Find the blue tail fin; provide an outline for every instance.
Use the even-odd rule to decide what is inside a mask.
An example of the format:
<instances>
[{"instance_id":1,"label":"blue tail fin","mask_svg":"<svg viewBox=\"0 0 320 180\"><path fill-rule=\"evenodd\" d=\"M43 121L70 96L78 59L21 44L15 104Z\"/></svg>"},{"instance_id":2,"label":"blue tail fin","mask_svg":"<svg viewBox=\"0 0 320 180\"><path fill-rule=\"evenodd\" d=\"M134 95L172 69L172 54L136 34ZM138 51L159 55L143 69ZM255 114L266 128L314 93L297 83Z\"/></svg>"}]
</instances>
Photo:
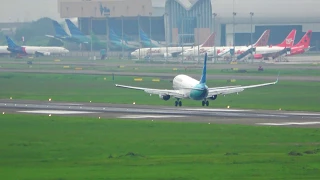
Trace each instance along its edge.
<instances>
[{"instance_id":1,"label":"blue tail fin","mask_svg":"<svg viewBox=\"0 0 320 180\"><path fill-rule=\"evenodd\" d=\"M68 19L65 20L69 29L71 34L73 35L84 36L84 34L78 29L80 28L78 28Z\"/></svg>"},{"instance_id":2,"label":"blue tail fin","mask_svg":"<svg viewBox=\"0 0 320 180\"><path fill-rule=\"evenodd\" d=\"M120 37L115 33L113 29L110 28L109 31L109 36L110 40L116 41L120 41Z\"/></svg>"},{"instance_id":3,"label":"blue tail fin","mask_svg":"<svg viewBox=\"0 0 320 180\"><path fill-rule=\"evenodd\" d=\"M201 84L205 84L206 82L206 71L207 57L207 53L205 53L204 64L201 78L200 83Z\"/></svg>"},{"instance_id":4,"label":"blue tail fin","mask_svg":"<svg viewBox=\"0 0 320 180\"><path fill-rule=\"evenodd\" d=\"M150 40L143 30L141 28L140 31L140 37L142 41L150 41Z\"/></svg>"},{"instance_id":5,"label":"blue tail fin","mask_svg":"<svg viewBox=\"0 0 320 180\"><path fill-rule=\"evenodd\" d=\"M20 47L14 43L14 42L10 37L6 36L6 38L8 46L9 49L13 49L17 47Z\"/></svg>"},{"instance_id":6,"label":"blue tail fin","mask_svg":"<svg viewBox=\"0 0 320 180\"><path fill-rule=\"evenodd\" d=\"M62 37L69 36L57 21L53 20L52 21L56 35L59 36L64 36Z\"/></svg>"}]
</instances>

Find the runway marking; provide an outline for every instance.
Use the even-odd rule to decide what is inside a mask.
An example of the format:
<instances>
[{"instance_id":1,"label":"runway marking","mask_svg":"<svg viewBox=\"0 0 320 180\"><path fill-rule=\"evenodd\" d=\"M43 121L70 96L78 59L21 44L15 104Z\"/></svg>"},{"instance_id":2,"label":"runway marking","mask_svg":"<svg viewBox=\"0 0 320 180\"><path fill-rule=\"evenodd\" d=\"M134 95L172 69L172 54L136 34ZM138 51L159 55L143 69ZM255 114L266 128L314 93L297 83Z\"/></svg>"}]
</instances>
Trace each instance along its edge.
<instances>
[{"instance_id":1,"label":"runway marking","mask_svg":"<svg viewBox=\"0 0 320 180\"><path fill-rule=\"evenodd\" d=\"M75 111L59 110L32 110L30 111L16 111L18 112L27 113L42 114L84 114L95 113L97 112L81 111Z\"/></svg>"},{"instance_id":2,"label":"runway marking","mask_svg":"<svg viewBox=\"0 0 320 180\"><path fill-rule=\"evenodd\" d=\"M222 112L240 112L253 111L251 110L244 110L230 109L198 109L194 108L196 109L182 109L185 110L200 111L207 111Z\"/></svg>"},{"instance_id":3,"label":"runway marking","mask_svg":"<svg viewBox=\"0 0 320 180\"><path fill-rule=\"evenodd\" d=\"M176 115L172 116L174 115L125 115L117 117L120 118L125 118L134 119L149 118L170 118L181 117L185 117L187 116L182 116Z\"/></svg>"},{"instance_id":4,"label":"runway marking","mask_svg":"<svg viewBox=\"0 0 320 180\"><path fill-rule=\"evenodd\" d=\"M286 122L282 123L256 123L256 124L260 125L264 125L279 126L294 125L309 125L320 124L320 122Z\"/></svg>"},{"instance_id":5,"label":"runway marking","mask_svg":"<svg viewBox=\"0 0 320 180\"><path fill-rule=\"evenodd\" d=\"M56 105L69 106L80 106L84 104L82 104L68 103L50 103L50 105Z\"/></svg>"},{"instance_id":6,"label":"runway marking","mask_svg":"<svg viewBox=\"0 0 320 180\"><path fill-rule=\"evenodd\" d=\"M282 114L295 115L299 115L312 116L320 116L320 114L318 113L284 113Z\"/></svg>"}]
</instances>

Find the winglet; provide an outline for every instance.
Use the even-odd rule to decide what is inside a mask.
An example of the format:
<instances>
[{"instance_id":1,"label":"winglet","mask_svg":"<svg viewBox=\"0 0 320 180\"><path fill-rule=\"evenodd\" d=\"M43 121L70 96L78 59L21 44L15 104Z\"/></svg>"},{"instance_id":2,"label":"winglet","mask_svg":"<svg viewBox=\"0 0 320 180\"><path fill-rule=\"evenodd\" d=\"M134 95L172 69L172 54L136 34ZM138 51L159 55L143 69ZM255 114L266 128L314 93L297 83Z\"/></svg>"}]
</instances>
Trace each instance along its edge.
<instances>
[{"instance_id":1,"label":"winglet","mask_svg":"<svg viewBox=\"0 0 320 180\"><path fill-rule=\"evenodd\" d=\"M201 84L205 84L206 82L206 71L207 57L207 53L205 53L204 64L201 78L200 83Z\"/></svg>"},{"instance_id":2,"label":"winglet","mask_svg":"<svg viewBox=\"0 0 320 180\"><path fill-rule=\"evenodd\" d=\"M280 72L278 72L277 81L276 79L275 84L278 83L280 74Z\"/></svg>"}]
</instances>

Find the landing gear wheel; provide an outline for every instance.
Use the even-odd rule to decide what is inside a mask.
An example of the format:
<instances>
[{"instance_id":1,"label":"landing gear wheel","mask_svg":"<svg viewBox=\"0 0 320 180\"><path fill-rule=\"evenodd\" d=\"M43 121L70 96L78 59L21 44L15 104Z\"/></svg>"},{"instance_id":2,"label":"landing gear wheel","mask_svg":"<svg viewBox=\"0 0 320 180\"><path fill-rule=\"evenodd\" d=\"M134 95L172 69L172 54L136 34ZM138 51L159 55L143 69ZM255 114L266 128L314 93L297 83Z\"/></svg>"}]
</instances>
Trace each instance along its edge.
<instances>
[{"instance_id":1,"label":"landing gear wheel","mask_svg":"<svg viewBox=\"0 0 320 180\"><path fill-rule=\"evenodd\" d=\"M205 106L205 101L202 101L202 106Z\"/></svg>"},{"instance_id":2,"label":"landing gear wheel","mask_svg":"<svg viewBox=\"0 0 320 180\"><path fill-rule=\"evenodd\" d=\"M209 106L209 101L206 101L205 104L207 106Z\"/></svg>"},{"instance_id":3,"label":"landing gear wheel","mask_svg":"<svg viewBox=\"0 0 320 180\"><path fill-rule=\"evenodd\" d=\"M177 108L178 104L178 101L175 101L175 105Z\"/></svg>"},{"instance_id":4,"label":"landing gear wheel","mask_svg":"<svg viewBox=\"0 0 320 180\"><path fill-rule=\"evenodd\" d=\"M179 102L179 106L181 107L182 106L182 102L180 100Z\"/></svg>"}]
</instances>

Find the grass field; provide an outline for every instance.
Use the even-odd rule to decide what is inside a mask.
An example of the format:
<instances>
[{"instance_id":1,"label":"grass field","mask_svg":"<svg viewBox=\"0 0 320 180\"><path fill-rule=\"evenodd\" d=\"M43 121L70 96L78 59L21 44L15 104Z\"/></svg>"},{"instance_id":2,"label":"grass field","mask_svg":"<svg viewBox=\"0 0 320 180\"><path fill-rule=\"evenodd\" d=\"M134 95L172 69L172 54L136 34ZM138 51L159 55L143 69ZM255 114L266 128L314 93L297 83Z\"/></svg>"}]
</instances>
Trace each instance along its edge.
<instances>
[{"instance_id":1,"label":"grass field","mask_svg":"<svg viewBox=\"0 0 320 180\"><path fill-rule=\"evenodd\" d=\"M81 68L84 70L93 70L107 72L128 72L137 73L135 72L144 73L173 73L201 74L202 70L202 64L190 64L183 67L170 64L164 65L143 66L137 67L140 64L135 64L132 60L131 62L125 61L118 61L118 63L111 61L106 62L108 63L99 61L95 62L89 61L81 62L87 64L81 64L75 65L71 63L61 64L57 62L50 61L54 64L37 64L37 62L43 62L41 61L34 61L34 65L22 64L1 64L1 68L23 69L44 70L73 70L76 68ZM207 70L208 74L212 75L216 74L242 76L242 75L263 76L276 76L280 71L282 76L320 76L320 70L313 65L292 67L285 69L281 66L277 67L265 67L263 72L258 71L259 64L255 64L257 65L248 64L249 67L241 68L237 65L231 65L227 68L223 65L210 65ZM238 72L238 70L246 70L245 73ZM90 65L90 63L96 63L96 65Z\"/></svg>"},{"instance_id":2,"label":"grass field","mask_svg":"<svg viewBox=\"0 0 320 180\"><path fill-rule=\"evenodd\" d=\"M8 180L26 179L41 180L119 179L209 179L318 179L320 175L320 133L318 129L263 127L236 125L223 125L200 123L186 123L151 121L139 121L104 119L80 117L71 117L0 114L0 178Z\"/></svg>"},{"instance_id":3,"label":"grass field","mask_svg":"<svg viewBox=\"0 0 320 180\"><path fill-rule=\"evenodd\" d=\"M80 75L44 74L10 73L0 73L0 85L1 83L0 96L1 99L8 99L11 97L14 99L22 99L41 100L46 101L51 97L53 101L80 102L89 102L118 103L131 104L135 102L139 104L162 105L173 106L174 100L164 101L155 95L150 96L142 91L138 91L114 87L114 83L153 88L161 88L172 89L172 83L166 79L160 79L160 82L153 82L151 77L144 77L142 82L135 82L133 77L117 76L113 82L111 76L85 75ZM267 109L276 110L280 108L284 110L297 110L320 111L319 100L320 102L320 82L280 81L278 84L271 86L246 90L238 95L234 94L223 96L219 96L215 101L211 101L210 107L224 107L229 106L233 108ZM259 83L264 83L267 81L254 81L244 80L231 83L224 80L208 80L208 87L238 85L245 85ZM184 106L201 106L201 101L183 100Z\"/></svg>"}]
</instances>

